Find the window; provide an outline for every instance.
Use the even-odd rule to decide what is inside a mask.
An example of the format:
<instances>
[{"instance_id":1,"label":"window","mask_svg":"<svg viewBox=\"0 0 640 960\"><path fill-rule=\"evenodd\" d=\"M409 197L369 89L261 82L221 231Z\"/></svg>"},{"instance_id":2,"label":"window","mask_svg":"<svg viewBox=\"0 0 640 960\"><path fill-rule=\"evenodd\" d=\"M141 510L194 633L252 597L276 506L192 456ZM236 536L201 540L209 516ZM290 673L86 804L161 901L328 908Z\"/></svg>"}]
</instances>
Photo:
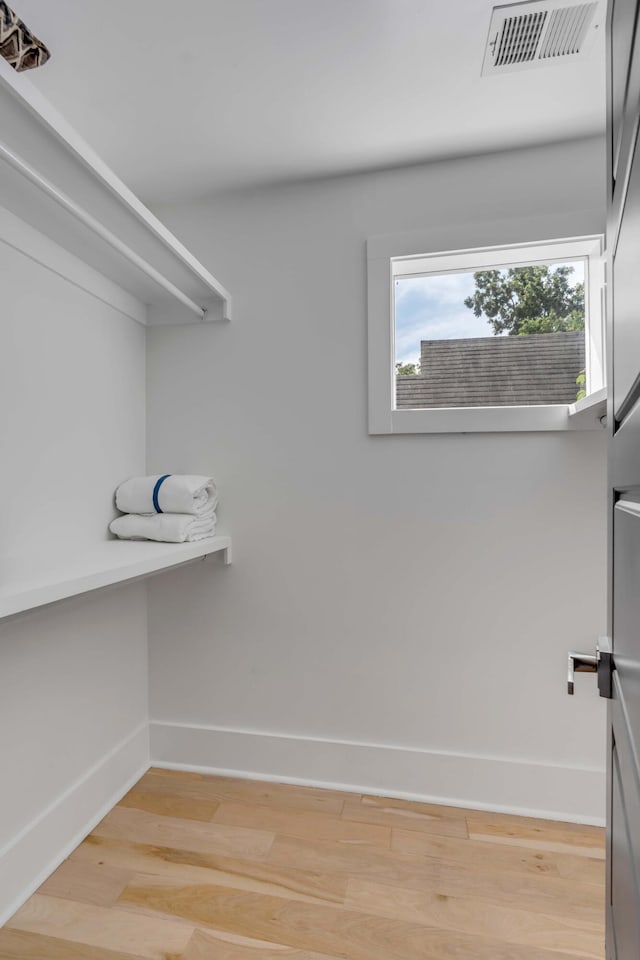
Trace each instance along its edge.
<instances>
[{"instance_id":1,"label":"window","mask_svg":"<svg viewBox=\"0 0 640 960\"><path fill-rule=\"evenodd\" d=\"M379 256L380 244L369 250L369 317L370 433L569 429L570 414L576 401L588 406L587 397L602 396L604 384L604 343L601 302L603 281L602 238L585 238L422 255Z\"/></svg>"}]
</instances>

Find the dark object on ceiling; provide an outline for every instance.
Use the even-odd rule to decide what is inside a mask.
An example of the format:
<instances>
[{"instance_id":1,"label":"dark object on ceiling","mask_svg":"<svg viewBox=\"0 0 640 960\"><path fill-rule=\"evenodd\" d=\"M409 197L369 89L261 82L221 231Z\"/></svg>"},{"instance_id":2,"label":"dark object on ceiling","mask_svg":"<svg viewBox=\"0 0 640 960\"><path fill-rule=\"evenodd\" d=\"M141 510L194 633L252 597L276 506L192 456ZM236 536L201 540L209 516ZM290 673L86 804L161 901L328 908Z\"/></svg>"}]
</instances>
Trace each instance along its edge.
<instances>
[{"instance_id":1,"label":"dark object on ceiling","mask_svg":"<svg viewBox=\"0 0 640 960\"><path fill-rule=\"evenodd\" d=\"M0 0L0 55L18 72L38 67L46 63L50 57L50 51L27 27L4 1Z\"/></svg>"}]
</instances>

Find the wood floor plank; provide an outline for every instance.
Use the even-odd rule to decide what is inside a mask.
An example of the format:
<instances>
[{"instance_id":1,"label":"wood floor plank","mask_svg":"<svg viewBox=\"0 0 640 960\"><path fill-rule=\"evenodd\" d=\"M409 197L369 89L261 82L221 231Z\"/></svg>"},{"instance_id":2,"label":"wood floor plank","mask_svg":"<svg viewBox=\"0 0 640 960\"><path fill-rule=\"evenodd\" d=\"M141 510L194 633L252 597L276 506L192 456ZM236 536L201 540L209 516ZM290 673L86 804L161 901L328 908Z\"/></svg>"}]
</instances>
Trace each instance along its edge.
<instances>
[{"instance_id":1,"label":"wood floor plank","mask_svg":"<svg viewBox=\"0 0 640 960\"><path fill-rule=\"evenodd\" d=\"M293 866L310 871L316 870L351 877L362 876L388 883L411 887L433 884L445 876L452 882L461 883L467 881L473 885L487 884L487 889L495 889L496 875L509 881L515 890L526 880L532 881L536 879L575 884L581 891L593 885L595 897L603 897L602 863L584 858L570 858L569 867L564 865L565 855L507 851L510 855L505 864L500 856L496 861L486 850L483 857L472 851L467 859L464 855L464 851L457 847L443 851L442 857L428 854L411 842L409 854L394 849L389 855L385 850L370 848L355 848L349 851L339 844L327 842L321 843L277 836L266 861L284 868ZM584 877L575 875L578 866L587 868ZM411 837L420 839L423 835L412 832ZM592 865L597 871L600 880L593 874ZM572 876L563 876L560 868ZM472 841L458 841L464 845Z\"/></svg>"},{"instance_id":2,"label":"wood floor plank","mask_svg":"<svg viewBox=\"0 0 640 960\"><path fill-rule=\"evenodd\" d=\"M558 901L555 913L541 914L490 903L485 899L454 897L442 894L401 888L359 879L348 882L346 904L364 912L469 934L476 934L506 942L555 951L573 952L597 960L602 957L604 948L604 908L599 918L577 924L565 914L566 905Z\"/></svg>"},{"instance_id":3,"label":"wood floor plank","mask_svg":"<svg viewBox=\"0 0 640 960\"><path fill-rule=\"evenodd\" d=\"M602 916L603 891L595 885L546 876L505 874L499 871L481 871L465 864L445 865L432 860L401 856L362 856L357 859L337 846L324 843L296 845L293 861L308 864L308 871L290 865L291 856L286 856L287 864L282 866L268 861L249 861L90 836L72 855L71 859L98 865L103 864L134 874L156 875L180 883L208 883L246 891L311 902L340 904L344 902L349 876L376 878L379 882L441 893L453 897L472 897L506 905L519 906L531 912L553 913L559 904L579 924L582 920L597 922ZM309 852L316 858L309 861Z\"/></svg>"},{"instance_id":4,"label":"wood floor plank","mask_svg":"<svg viewBox=\"0 0 640 960\"><path fill-rule=\"evenodd\" d=\"M464 813L466 818L480 821L493 825L497 828L507 829L533 829L538 828L549 835L573 833L591 837L594 845L603 839L605 834L604 827L585 824L529 817L486 811L478 811L468 810Z\"/></svg>"},{"instance_id":5,"label":"wood floor plank","mask_svg":"<svg viewBox=\"0 0 640 960\"><path fill-rule=\"evenodd\" d=\"M256 781L226 777L204 777L200 775L187 775L167 777L167 772L173 775L174 771L161 771L153 768L140 779L139 786L147 790L163 791L178 795L217 801L234 801L258 804L288 810L304 810L340 814L347 794L337 791L279 783Z\"/></svg>"},{"instance_id":6,"label":"wood floor plank","mask_svg":"<svg viewBox=\"0 0 640 960\"><path fill-rule=\"evenodd\" d=\"M250 858L261 858L267 854L274 840L274 834L270 832L177 818L147 813L140 810L116 806L93 831L96 836L127 840L201 852Z\"/></svg>"},{"instance_id":7,"label":"wood floor plank","mask_svg":"<svg viewBox=\"0 0 640 960\"><path fill-rule=\"evenodd\" d=\"M346 892L346 877L317 871L305 871L294 868L282 868L261 860L249 861L165 847L142 844L91 836L72 854L71 860L89 864L105 864L115 869L127 871L129 878L136 874L144 874L172 879L178 883L209 883L245 891L285 897L308 902L343 903Z\"/></svg>"},{"instance_id":8,"label":"wood floor plank","mask_svg":"<svg viewBox=\"0 0 640 960\"><path fill-rule=\"evenodd\" d=\"M591 839L591 845L596 846L604 843L604 829L601 827L487 811L480 811L468 808L425 803L400 799L366 795L352 799L349 794L345 805L354 805L357 798L361 807L373 810L382 809L407 816L407 821L413 817L419 821L426 817L459 820L459 819L480 821L496 828L496 832L505 832L512 829L518 831L523 829L540 830L546 835L554 836L558 833L567 834L578 834ZM391 824L400 828L413 829L408 822Z\"/></svg>"},{"instance_id":9,"label":"wood floor plank","mask_svg":"<svg viewBox=\"0 0 640 960\"><path fill-rule=\"evenodd\" d=\"M0 929L0 959L5 960L143 960L142 956L89 945L68 940L6 927Z\"/></svg>"},{"instance_id":10,"label":"wood floor plank","mask_svg":"<svg viewBox=\"0 0 640 960\"><path fill-rule=\"evenodd\" d=\"M404 812L409 816L412 814L419 818L426 817L433 817L439 819L450 819L457 820L464 819L468 816L477 816L479 812L474 809L443 804L429 803L418 801L364 794L359 799L362 806L380 810ZM349 794L348 796L351 800L355 795Z\"/></svg>"},{"instance_id":11,"label":"wood floor plank","mask_svg":"<svg viewBox=\"0 0 640 960\"><path fill-rule=\"evenodd\" d=\"M553 912L559 902L579 925L583 920L598 922L602 916L605 886L534 872L516 873L465 862L443 863L433 858L408 856L400 854L387 855L379 851L359 851L356 857L333 844L277 838L268 859L286 870L293 862L308 871L322 870L327 873L348 878L374 879L381 883L417 889L456 897L471 897L510 906L518 906L535 913Z\"/></svg>"},{"instance_id":12,"label":"wood floor plank","mask_svg":"<svg viewBox=\"0 0 640 960\"><path fill-rule=\"evenodd\" d=\"M493 868L513 872L529 872L542 873L601 885L604 881L604 864L602 860L578 855L536 850L535 848L517 847L496 844L491 846L481 841L430 836L413 831L392 830L391 848L396 852L435 858L444 863L461 862L476 864L479 869Z\"/></svg>"},{"instance_id":13,"label":"wood floor plank","mask_svg":"<svg viewBox=\"0 0 640 960\"><path fill-rule=\"evenodd\" d=\"M119 802L119 806L129 807L160 815L204 821L210 821L218 808L218 801L214 800L190 797L168 792L146 789L141 786L136 786Z\"/></svg>"},{"instance_id":14,"label":"wood floor plank","mask_svg":"<svg viewBox=\"0 0 640 960\"><path fill-rule=\"evenodd\" d=\"M303 903L252 894L243 894L223 888L210 886L181 886L156 878L132 882L121 895L119 904L167 915L179 916L198 927L204 926L251 936L257 939L298 949L355 960L494 960L566 960L577 957L575 951L570 954L499 941L495 939L452 932L429 926L329 906Z\"/></svg>"},{"instance_id":15,"label":"wood floor plank","mask_svg":"<svg viewBox=\"0 0 640 960\"><path fill-rule=\"evenodd\" d=\"M390 848L391 831L388 826L366 823L359 823L316 812L284 810L257 805L252 805L233 802L221 802L212 822L235 826L243 826L293 837L332 841L349 844L365 844Z\"/></svg>"},{"instance_id":16,"label":"wood floor plank","mask_svg":"<svg viewBox=\"0 0 640 960\"><path fill-rule=\"evenodd\" d=\"M0 932L0 960L603 960L604 864L601 858L604 832L598 828L427 804L178 771L149 771Z\"/></svg>"},{"instance_id":17,"label":"wood floor plank","mask_svg":"<svg viewBox=\"0 0 640 960\"><path fill-rule=\"evenodd\" d=\"M431 867L429 874L423 874L413 888L410 880L391 882L383 878L372 881L365 874L347 881L347 889L353 891L353 885L360 883L374 883L385 888L396 887L404 893L409 888L427 897L441 897L465 900L521 910L538 915L558 915L571 918L573 925L601 925L603 921L604 907L602 892L595 884L584 884L546 876L506 874L499 871L482 872L464 867L437 865Z\"/></svg>"},{"instance_id":18,"label":"wood floor plank","mask_svg":"<svg viewBox=\"0 0 640 960\"><path fill-rule=\"evenodd\" d=\"M134 872L114 865L85 862L78 860L68 859L61 864L51 877L42 884L38 891L40 894L58 897L96 905L105 906L113 904L132 877Z\"/></svg>"},{"instance_id":19,"label":"wood floor plank","mask_svg":"<svg viewBox=\"0 0 640 960\"><path fill-rule=\"evenodd\" d=\"M133 912L91 905L35 894L8 923L8 928L41 934L93 947L110 949L149 960L168 960L168 954L178 958L184 951L195 929L194 925L181 919L168 919L160 917L150 917Z\"/></svg>"},{"instance_id":20,"label":"wood floor plank","mask_svg":"<svg viewBox=\"0 0 640 960\"><path fill-rule=\"evenodd\" d=\"M567 829L562 830L556 823L553 829L546 828L543 821L525 823L496 823L481 817L467 819L469 834L471 839L515 846L525 846L533 849L568 853L601 859L605 858L605 840L604 833L601 829L590 827L577 828L576 825L567 825Z\"/></svg>"},{"instance_id":21,"label":"wood floor plank","mask_svg":"<svg viewBox=\"0 0 640 960\"><path fill-rule=\"evenodd\" d=\"M265 942L253 941L245 943L233 943L223 938L229 935L218 932L205 932L198 929L194 934L187 948L182 960L337 960L337 958L306 951L302 951L284 946Z\"/></svg>"},{"instance_id":22,"label":"wood floor plank","mask_svg":"<svg viewBox=\"0 0 640 960\"><path fill-rule=\"evenodd\" d=\"M347 797L341 816L345 820L391 827L400 827L443 836L467 837L467 826L464 816L454 817L448 813L438 814L435 807L430 806L426 809L418 809L418 804L399 807L389 803L370 803L366 797L358 798Z\"/></svg>"}]
</instances>

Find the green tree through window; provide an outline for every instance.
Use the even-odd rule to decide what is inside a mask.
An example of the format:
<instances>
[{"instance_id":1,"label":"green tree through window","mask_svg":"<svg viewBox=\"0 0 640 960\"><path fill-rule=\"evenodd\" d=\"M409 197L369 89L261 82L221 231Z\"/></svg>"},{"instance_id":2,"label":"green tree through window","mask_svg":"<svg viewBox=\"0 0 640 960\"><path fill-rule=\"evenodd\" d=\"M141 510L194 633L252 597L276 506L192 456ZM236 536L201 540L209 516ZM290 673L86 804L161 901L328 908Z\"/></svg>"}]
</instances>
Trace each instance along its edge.
<instances>
[{"instance_id":1,"label":"green tree through window","mask_svg":"<svg viewBox=\"0 0 640 960\"><path fill-rule=\"evenodd\" d=\"M485 315L495 334L524 335L584 330L584 286L581 282L572 287L570 280L574 268L567 265L552 267L545 265L537 265L495 270L485 270L474 273L475 293L464 300L464 304L478 317Z\"/></svg>"},{"instance_id":2,"label":"green tree through window","mask_svg":"<svg viewBox=\"0 0 640 960\"><path fill-rule=\"evenodd\" d=\"M420 363L406 363L396 362L396 372L398 376L415 376L419 373Z\"/></svg>"}]
</instances>

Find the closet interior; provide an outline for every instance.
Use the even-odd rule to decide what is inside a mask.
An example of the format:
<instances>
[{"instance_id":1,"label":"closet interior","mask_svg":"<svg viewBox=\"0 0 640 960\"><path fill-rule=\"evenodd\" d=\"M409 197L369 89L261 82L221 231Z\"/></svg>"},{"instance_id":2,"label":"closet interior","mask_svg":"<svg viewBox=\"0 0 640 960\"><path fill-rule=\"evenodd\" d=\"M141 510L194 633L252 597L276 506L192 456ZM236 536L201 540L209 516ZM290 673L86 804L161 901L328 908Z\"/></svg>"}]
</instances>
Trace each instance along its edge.
<instances>
[{"instance_id":1,"label":"closet interior","mask_svg":"<svg viewBox=\"0 0 640 960\"><path fill-rule=\"evenodd\" d=\"M109 169L29 82L0 58L0 110L3 118L0 148L0 231L5 255L3 269L15 275L24 269L25 259L36 265L39 279L47 271L51 287L39 305L45 324L54 326L57 302L65 312L64 295L96 304L140 325L228 322L231 318L231 295ZM91 534L83 519L82 499L91 505L97 486L88 478L76 484L75 502L63 536L41 534L30 544L23 526L4 539L5 568L0 587L0 617L8 617L76 595L139 578L218 553L230 563L231 541L225 534L183 545L118 540L98 526ZM70 479L92 466L89 453L78 445L68 459L58 463L41 448L40 478L62 470ZM87 400L69 379L68 416L53 428L55 434L75 434L74 420ZM39 428L43 418L35 411L30 423L21 424L20 449L40 445ZM43 341L34 335L29 356L30 365L55 364L55 354L43 355ZM109 463L104 449L105 461L99 464L101 478L114 486L124 477ZM47 479L43 489L51 491L46 507L47 514L61 510ZM8 386L16 360L8 349L4 356ZM116 392L123 387L115 370L110 389ZM31 308L22 312L21 322L29 324ZM98 446L102 446L99 422L95 422ZM16 390L19 407L29 400ZM34 294L33 286L25 282L23 293ZM142 382L146 372L141 364L138 375ZM78 350L77 363L86 362ZM143 449L135 462L143 463ZM101 514L112 505L106 501ZM52 436L56 449L60 438Z\"/></svg>"}]
</instances>

